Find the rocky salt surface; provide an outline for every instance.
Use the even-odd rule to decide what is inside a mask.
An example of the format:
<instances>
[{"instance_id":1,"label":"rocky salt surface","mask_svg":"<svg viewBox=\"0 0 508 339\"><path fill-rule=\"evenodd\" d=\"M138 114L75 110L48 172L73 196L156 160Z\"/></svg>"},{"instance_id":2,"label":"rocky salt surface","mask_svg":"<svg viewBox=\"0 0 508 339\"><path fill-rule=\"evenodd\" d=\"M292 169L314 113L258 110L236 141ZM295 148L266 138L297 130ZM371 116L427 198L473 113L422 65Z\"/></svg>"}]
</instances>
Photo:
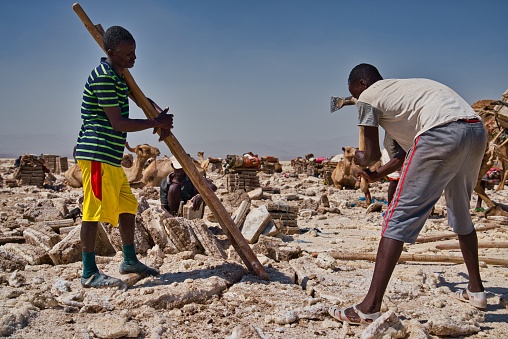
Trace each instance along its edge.
<instances>
[{"instance_id":1,"label":"rocky salt surface","mask_svg":"<svg viewBox=\"0 0 508 339\"><path fill-rule=\"evenodd\" d=\"M467 286L467 272L463 263L409 261L398 263L387 290L380 318L368 327L349 326L336 321L327 314L330 305L347 306L359 302L368 289L374 265L371 261L352 258L336 259L341 254L375 254L380 234L381 212L368 212L359 190L339 190L323 184L323 179L294 174L288 163L284 163L282 174L259 174L261 186L277 188L278 194L257 191L249 196L250 210L262 210L270 201L299 206L297 222L302 234L269 236L261 234L251 246L270 276L270 281L263 281L247 270L207 208L203 221L167 220L161 217L158 205L158 188L135 189L140 205L137 221L136 243L141 261L159 267L160 277L140 279L135 275L120 275L117 270L122 259L118 231L109 225L102 225L98 245L98 267L106 273L124 279L125 285L120 289L83 289L80 284L79 220L62 218L77 206L82 190L68 188L58 191L28 186L0 188L0 336L21 338L366 338L505 338L508 334L508 268L504 265L488 264L489 259L508 259L507 248L480 248L481 270L488 298L488 309L484 312L453 299L453 291ZM501 217L484 218L481 213L474 213L475 194L471 211L476 227L485 229L478 234L480 242L508 242L507 221ZM435 245L458 242L453 237L436 241L405 245L403 254L435 256L461 256L458 249L439 250ZM449 234L443 199L436 206L436 213L426 223L421 236ZM226 192L222 176L216 173L208 173L219 188L217 194L232 215L246 195ZM386 199L387 183L371 184L372 195L378 202ZM5 181L13 175L13 159L1 159L0 174ZM508 190L497 192L489 189L488 193L497 203L508 204Z\"/></svg>"}]
</instances>

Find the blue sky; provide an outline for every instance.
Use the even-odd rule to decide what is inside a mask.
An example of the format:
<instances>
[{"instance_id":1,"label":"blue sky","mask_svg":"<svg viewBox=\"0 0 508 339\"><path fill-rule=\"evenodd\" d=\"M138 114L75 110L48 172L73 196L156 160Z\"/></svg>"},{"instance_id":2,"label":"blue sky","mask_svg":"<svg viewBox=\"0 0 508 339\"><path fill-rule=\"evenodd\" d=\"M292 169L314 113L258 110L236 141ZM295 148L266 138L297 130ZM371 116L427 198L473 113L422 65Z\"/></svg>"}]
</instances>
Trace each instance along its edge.
<instances>
[{"instance_id":1,"label":"blue sky","mask_svg":"<svg viewBox=\"0 0 508 339\"><path fill-rule=\"evenodd\" d=\"M348 96L347 77L352 67L363 62L375 64L385 78L425 77L439 81L451 87L471 104L480 99L499 99L508 86L508 46L506 42L508 1L387 1L213 0L107 1L89 0L79 2L92 21L103 26L121 25L131 31L137 42L137 62L131 72L141 89L161 106L170 106L174 116L174 134L188 153L195 157L198 151L204 151L206 156L222 157L251 151L260 155L273 155L286 160L309 153L327 157L340 153L343 146L358 146L355 107L348 107L331 115L329 111L330 96ZM3 33L0 57L0 109L2 121L0 125L0 156L13 156L24 153L71 155L80 125L80 105L84 82L103 54L72 9L73 1L26 1L0 1L0 28ZM128 141L132 145L146 143L159 146L162 154L171 154L166 145L148 131L129 133ZM144 113L132 103L131 117L144 117Z\"/></svg>"}]
</instances>

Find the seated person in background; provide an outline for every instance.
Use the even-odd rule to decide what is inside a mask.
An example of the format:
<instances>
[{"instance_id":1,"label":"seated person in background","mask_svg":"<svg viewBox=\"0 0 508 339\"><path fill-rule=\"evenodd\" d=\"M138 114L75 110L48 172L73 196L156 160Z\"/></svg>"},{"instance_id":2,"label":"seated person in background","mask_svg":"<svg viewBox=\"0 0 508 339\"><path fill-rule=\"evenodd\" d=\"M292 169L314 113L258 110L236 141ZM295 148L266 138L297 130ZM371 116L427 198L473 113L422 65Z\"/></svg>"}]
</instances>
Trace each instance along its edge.
<instances>
[{"instance_id":1,"label":"seated person in background","mask_svg":"<svg viewBox=\"0 0 508 339\"><path fill-rule=\"evenodd\" d=\"M14 167L20 167L21 163L22 156L19 156L15 161L14 163Z\"/></svg>"},{"instance_id":2,"label":"seated person in background","mask_svg":"<svg viewBox=\"0 0 508 339\"><path fill-rule=\"evenodd\" d=\"M174 172L170 173L167 177L162 180L160 187L160 199L162 208L168 212L173 216L178 216L180 203L186 204L190 199L193 204L192 210L198 210L203 202L201 195L200 195L176 158L174 156L170 158ZM214 192L218 188L211 182L207 180L208 185Z\"/></svg>"}]
</instances>

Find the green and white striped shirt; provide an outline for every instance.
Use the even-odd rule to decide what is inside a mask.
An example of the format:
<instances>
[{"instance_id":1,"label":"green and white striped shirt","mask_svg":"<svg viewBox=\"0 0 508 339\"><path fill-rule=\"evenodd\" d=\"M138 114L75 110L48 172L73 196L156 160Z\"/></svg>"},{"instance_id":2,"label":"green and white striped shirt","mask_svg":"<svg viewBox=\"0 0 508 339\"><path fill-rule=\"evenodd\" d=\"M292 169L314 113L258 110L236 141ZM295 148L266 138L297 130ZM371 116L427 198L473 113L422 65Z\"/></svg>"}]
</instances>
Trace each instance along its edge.
<instances>
[{"instance_id":1,"label":"green and white striped shirt","mask_svg":"<svg viewBox=\"0 0 508 339\"><path fill-rule=\"evenodd\" d=\"M94 69L89 76L84 88L81 109L81 113L82 123L77 142L76 153L76 159L95 161L109 164L115 166L121 166L121 162L124 150L127 134L126 132L115 131L103 109L105 107L120 107L122 116L129 117L129 102L128 97L129 89L123 76L118 76L112 68L106 61L106 58L101 58L101 62L99 66Z\"/></svg>"}]
</instances>

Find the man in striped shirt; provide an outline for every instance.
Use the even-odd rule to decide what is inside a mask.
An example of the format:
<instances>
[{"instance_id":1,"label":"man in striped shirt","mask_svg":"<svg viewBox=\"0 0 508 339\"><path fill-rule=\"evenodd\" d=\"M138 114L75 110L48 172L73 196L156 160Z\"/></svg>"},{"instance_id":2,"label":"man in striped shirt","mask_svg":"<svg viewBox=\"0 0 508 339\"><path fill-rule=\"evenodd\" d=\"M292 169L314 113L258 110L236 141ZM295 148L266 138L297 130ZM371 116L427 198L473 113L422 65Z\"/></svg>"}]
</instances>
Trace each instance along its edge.
<instances>
[{"instance_id":1,"label":"man in striped shirt","mask_svg":"<svg viewBox=\"0 0 508 339\"><path fill-rule=\"evenodd\" d=\"M123 71L134 66L136 56L135 52L136 46L133 36L121 26L112 26L106 32L103 38L104 48L108 56L101 59L99 66L92 71L85 85L81 110L82 123L77 142L75 155L82 172L84 196L82 225L80 234L82 247L83 271L81 282L83 287L104 287L121 286L122 280L108 276L99 271L95 259L95 244L98 222L106 222L119 227L124 258L119 270L121 274L136 273L146 276L155 276L159 274L157 270L146 266L137 259L134 244L135 217L138 204L133 194L121 164L127 133L154 128L154 133L160 128L160 142L166 138L173 126L173 115L167 113L170 108L160 111L156 119L129 119L129 89L123 76Z\"/></svg>"}]
</instances>

